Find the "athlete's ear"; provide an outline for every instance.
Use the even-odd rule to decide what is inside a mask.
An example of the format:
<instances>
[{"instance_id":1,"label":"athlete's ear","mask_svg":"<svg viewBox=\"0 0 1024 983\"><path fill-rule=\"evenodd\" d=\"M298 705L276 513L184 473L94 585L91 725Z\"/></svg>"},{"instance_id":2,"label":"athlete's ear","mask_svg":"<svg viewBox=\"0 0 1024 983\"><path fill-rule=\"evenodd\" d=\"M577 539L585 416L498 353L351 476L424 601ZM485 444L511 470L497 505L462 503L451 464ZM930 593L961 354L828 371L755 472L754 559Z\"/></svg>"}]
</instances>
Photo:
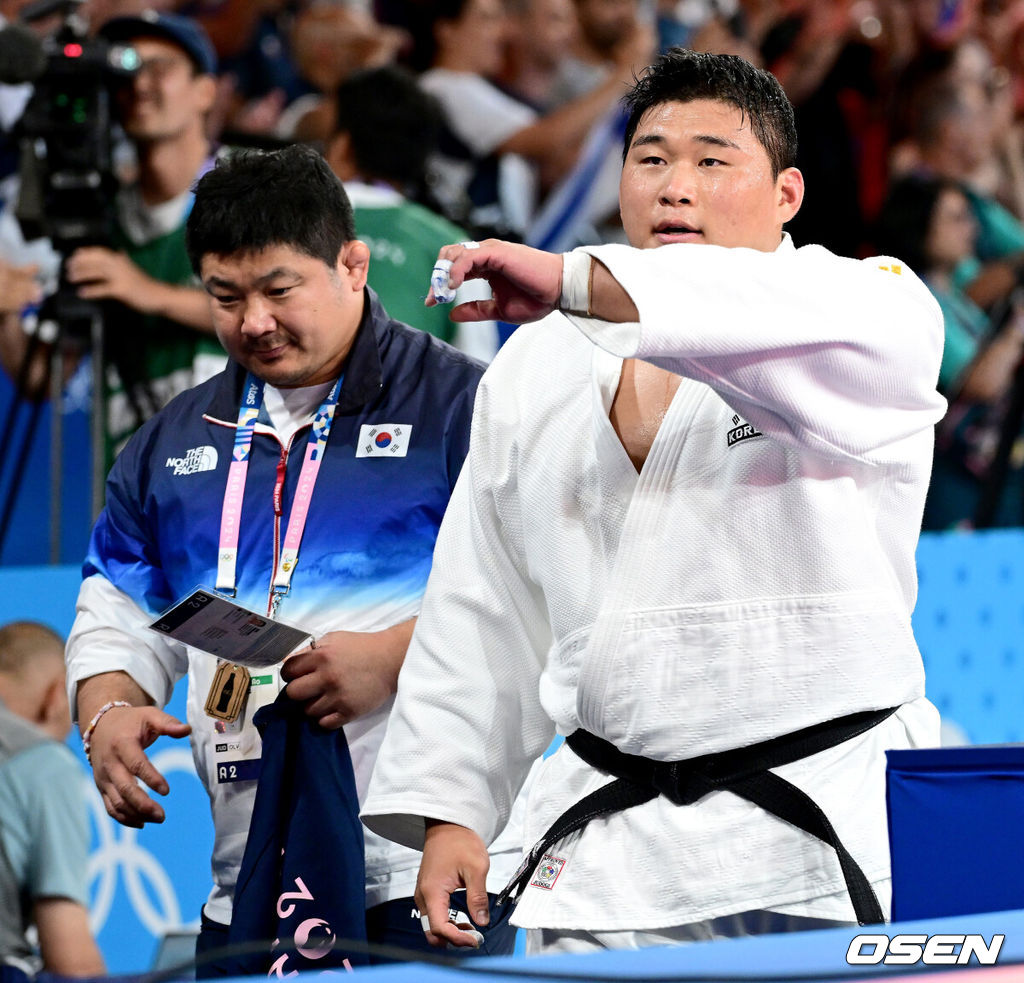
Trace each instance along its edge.
<instances>
[{"instance_id":1,"label":"athlete's ear","mask_svg":"<svg viewBox=\"0 0 1024 983\"><path fill-rule=\"evenodd\" d=\"M777 205L783 225L795 216L801 207L804 194L804 180L801 172L796 167L789 167L780 172L777 182Z\"/></svg>"},{"instance_id":2,"label":"athlete's ear","mask_svg":"<svg viewBox=\"0 0 1024 983\"><path fill-rule=\"evenodd\" d=\"M362 291L367 281L370 253L368 245L360 240L354 239L344 243L338 257L337 271L341 277L349 283L354 291Z\"/></svg>"}]
</instances>

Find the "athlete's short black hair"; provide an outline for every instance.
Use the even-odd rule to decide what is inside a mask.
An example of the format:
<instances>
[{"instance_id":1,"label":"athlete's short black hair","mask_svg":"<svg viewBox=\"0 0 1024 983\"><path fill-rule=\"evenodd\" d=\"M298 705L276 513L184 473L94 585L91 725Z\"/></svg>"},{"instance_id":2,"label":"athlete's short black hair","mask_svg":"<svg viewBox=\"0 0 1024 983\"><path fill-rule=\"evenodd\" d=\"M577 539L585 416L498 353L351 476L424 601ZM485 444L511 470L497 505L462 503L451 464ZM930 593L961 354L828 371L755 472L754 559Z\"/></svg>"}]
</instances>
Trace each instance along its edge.
<instances>
[{"instance_id":1,"label":"athlete's short black hair","mask_svg":"<svg viewBox=\"0 0 1024 983\"><path fill-rule=\"evenodd\" d=\"M717 100L736 106L748 121L754 135L767 152L775 178L784 168L796 166L797 136L793 107L777 79L738 56L694 51L674 46L661 55L639 78L624 100L628 115L623 151L624 161L641 118L648 110L667 102L689 102L701 99Z\"/></svg>"},{"instance_id":2,"label":"athlete's short black hair","mask_svg":"<svg viewBox=\"0 0 1024 983\"><path fill-rule=\"evenodd\" d=\"M191 266L198 276L202 256L209 254L225 256L257 252L275 246L291 247L334 268L343 245L356 237L353 212L345 190L320 153L310 147L298 144L273 151L238 151L219 161L196 185L194 204L186 224L186 246Z\"/></svg>"}]
</instances>

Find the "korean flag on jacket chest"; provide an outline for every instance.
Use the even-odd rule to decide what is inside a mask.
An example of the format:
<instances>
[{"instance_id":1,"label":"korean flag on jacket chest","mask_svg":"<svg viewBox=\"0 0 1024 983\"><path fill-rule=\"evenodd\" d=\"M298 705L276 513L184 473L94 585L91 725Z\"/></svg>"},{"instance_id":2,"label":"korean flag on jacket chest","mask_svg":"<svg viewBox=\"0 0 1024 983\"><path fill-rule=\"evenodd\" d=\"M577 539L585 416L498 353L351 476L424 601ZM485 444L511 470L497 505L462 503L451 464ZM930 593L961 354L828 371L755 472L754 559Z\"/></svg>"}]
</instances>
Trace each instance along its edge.
<instances>
[{"instance_id":1,"label":"korean flag on jacket chest","mask_svg":"<svg viewBox=\"0 0 1024 983\"><path fill-rule=\"evenodd\" d=\"M410 424L386 423L366 424L361 426L355 457L406 457L412 429Z\"/></svg>"}]
</instances>

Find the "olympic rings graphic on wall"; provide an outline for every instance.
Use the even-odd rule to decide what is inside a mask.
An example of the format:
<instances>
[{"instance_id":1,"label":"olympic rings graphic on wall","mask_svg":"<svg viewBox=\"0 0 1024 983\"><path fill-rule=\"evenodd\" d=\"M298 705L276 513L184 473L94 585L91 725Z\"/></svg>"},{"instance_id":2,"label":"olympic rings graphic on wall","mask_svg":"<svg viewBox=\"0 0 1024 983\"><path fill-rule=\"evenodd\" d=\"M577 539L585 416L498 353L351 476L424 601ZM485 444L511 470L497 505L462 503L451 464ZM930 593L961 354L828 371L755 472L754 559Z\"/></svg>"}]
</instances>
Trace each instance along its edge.
<instances>
[{"instance_id":1,"label":"olympic rings graphic on wall","mask_svg":"<svg viewBox=\"0 0 1024 983\"><path fill-rule=\"evenodd\" d=\"M110 915L117 892L119 871L123 876L123 882L128 899L141 924L157 939L169 930L182 928L181 910L171 877L153 853L139 844L137 829L123 826L107 814L100 794L87 771L82 778L88 785L87 799L98 841L88 860L87 876L92 900L90 907L90 925L94 934L99 934ZM198 782L190 749L180 747L171 747L152 754L151 762L158 771L167 776L175 772L187 774Z\"/></svg>"}]
</instances>

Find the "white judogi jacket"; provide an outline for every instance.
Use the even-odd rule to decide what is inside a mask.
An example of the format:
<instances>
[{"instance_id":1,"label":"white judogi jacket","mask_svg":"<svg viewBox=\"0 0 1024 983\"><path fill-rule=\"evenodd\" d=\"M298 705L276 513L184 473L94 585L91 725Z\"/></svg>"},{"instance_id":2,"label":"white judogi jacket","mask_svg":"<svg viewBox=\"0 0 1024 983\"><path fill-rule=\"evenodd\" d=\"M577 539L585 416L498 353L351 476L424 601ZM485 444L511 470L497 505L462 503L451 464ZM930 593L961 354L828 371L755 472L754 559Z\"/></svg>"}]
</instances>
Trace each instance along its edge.
<instances>
[{"instance_id":1,"label":"white judogi jacket","mask_svg":"<svg viewBox=\"0 0 1024 983\"><path fill-rule=\"evenodd\" d=\"M940 309L917 277L893 259L844 260L815 245L795 250L787 237L775 253L680 244L642 251L615 244L585 249L608 267L639 308L638 325L557 314L515 332L479 388L469 457L444 520L423 607L362 815L372 830L421 847L425 815L470 826L488 842L502 827L528 768L555 734L585 728L630 753L670 761L743 746L853 712L904 704L898 713L862 737L777 770L816 799L872 882L888 877L883 748L938 743L937 713L924 699L924 673L909 619L917 595L914 556L931 463L933 426L945 409L935 388L943 337ZM653 929L761 907L853 919L840 868L832 849L729 792L714 792L692 806L677 807L663 797L597 821L553 848L517 907L516 924L571 930ZM684 376L639 476L608 419L624 357L638 356ZM609 780L563 748L544 763L530 794L525 845L532 845L563 810Z\"/></svg>"}]
</instances>

